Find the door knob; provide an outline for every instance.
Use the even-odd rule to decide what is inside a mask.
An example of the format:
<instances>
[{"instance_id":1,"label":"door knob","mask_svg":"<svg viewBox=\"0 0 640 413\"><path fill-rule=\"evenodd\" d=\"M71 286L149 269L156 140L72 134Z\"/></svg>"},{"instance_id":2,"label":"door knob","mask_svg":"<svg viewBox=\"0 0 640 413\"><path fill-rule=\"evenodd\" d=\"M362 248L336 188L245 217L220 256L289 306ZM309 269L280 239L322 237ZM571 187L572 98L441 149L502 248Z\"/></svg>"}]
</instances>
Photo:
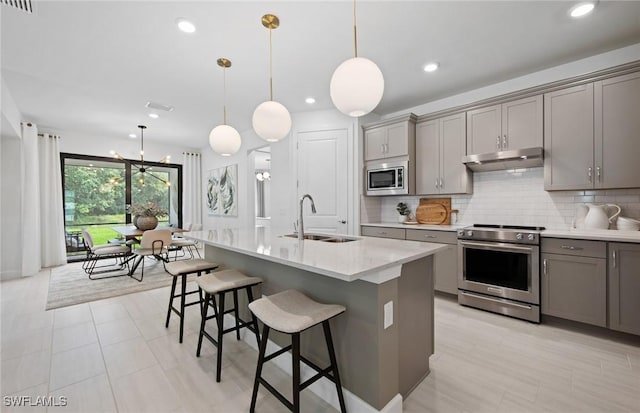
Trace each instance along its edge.
<instances>
[{"instance_id":1,"label":"door knob","mask_svg":"<svg viewBox=\"0 0 640 413\"><path fill-rule=\"evenodd\" d=\"M338 223L345 224L348 222L345 220L338 220Z\"/></svg>"}]
</instances>

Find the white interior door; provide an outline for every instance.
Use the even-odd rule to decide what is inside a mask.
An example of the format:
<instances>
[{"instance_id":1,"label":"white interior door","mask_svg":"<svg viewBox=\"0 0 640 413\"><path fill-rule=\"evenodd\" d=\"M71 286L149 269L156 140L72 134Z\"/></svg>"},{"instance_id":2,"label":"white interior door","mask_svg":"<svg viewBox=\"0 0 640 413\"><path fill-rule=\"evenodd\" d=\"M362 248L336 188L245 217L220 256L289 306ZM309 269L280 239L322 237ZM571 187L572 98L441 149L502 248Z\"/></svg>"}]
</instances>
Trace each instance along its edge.
<instances>
[{"instance_id":1,"label":"white interior door","mask_svg":"<svg viewBox=\"0 0 640 413\"><path fill-rule=\"evenodd\" d=\"M297 202L303 194L309 194L314 198L317 214L312 214L309 201L305 200L303 211L305 232L347 233L348 201L348 160L348 129L335 129L337 130L298 132L298 179Z\"/></svg>"}]
</instances>

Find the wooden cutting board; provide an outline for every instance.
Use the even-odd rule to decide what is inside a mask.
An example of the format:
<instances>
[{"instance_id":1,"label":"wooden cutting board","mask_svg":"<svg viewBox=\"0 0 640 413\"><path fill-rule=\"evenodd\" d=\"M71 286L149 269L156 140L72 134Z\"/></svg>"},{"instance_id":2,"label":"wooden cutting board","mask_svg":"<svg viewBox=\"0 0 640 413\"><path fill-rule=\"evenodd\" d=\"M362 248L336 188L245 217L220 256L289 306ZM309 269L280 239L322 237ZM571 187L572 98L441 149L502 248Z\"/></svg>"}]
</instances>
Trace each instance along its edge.
<instances>
[{"instance_id":1,"label":"wooden cutting board","mask_svg":"<svg viewBox=\"0 0 640 413\"><path fill-rule=\"evenodd\" d=\"M422 198L419 205L416 209L416 219L420 224L441 225L450 225L451 221L451 198Z\"/></svg>"}]
</instances>

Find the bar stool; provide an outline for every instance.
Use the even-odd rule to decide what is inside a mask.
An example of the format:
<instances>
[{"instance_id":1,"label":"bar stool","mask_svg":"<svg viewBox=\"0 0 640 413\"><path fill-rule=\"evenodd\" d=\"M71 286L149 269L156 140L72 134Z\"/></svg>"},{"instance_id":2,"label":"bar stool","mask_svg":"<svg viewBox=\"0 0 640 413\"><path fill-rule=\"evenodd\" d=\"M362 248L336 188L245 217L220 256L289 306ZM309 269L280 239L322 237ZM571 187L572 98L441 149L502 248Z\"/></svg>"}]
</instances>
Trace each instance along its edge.
<instances>
[{"instance_id":1,"label":"bar stool","mask_svg":"<svg viewBox=\"0 0 640 413\"><path fill-rule=\"evenodd\" d=\"M240 340L240 328L246 328L254 332L259 347L261 343L256 316L251 312L251 321L240 320L238 309L238 290L245 289L249 303L253 302L253 296L252 287L262 283L262 279L255 277L250 277L234 269L228 269L200 277L196 281L200 289L205 292L203 304L200 331L196 355L200 357L203 337L205 337L217 347L216 381L221 382L221 360L224 334L235 331L237 340ZM216 318L217 326L217 339L205 331L206 320ZM235 326L224 330L224 314L233 313L235 318ZM232 293L234 304L233 309L225 310L225 293ZM215 312L212 316L208 316L208 309L211 304ZM219 302L217 307L215 295L219 294Z\"/></svg>"},{"instance_id":2,"label":"bar stool","mask_svg":"<svg viewBox=\"0 0 640 413\"><path fill-rule=\"evenodd\" d=\"M250 413L254 413L260 383L294 413L300 413L300 392L320 378L325 377L335 383L338 395L341 412L346 413L346 410L330 328L329 320L345 311L345 307L340 305L321 304L311 299L297 290L287 290L270 296L266 296L249 304L250 310L264 323L250 409ZM288 400L261 376L264 363L284 353L290 349L292 353L293 403ZM323 369L300 354L300 333L305 330L322 322L326 344L330 360L330 366ZM270 328L291 335L292 344L269 355L265 356ZM319 373L304 382L300 383L300 359Z\"/></svg>"},{"instance_id":3,"label":"bar stool","mask_svg":"<svg viewBox=\"0 0 640 413\"><path fill-rule=\"evenodd\" d=\"M179 261L169 262L165 264L165 270L174 277L173 278L165 327L168 328L172 311L176 313L180 318L179 341L181 344L183 340L184 318L184 312L186 307L193 305L202 303L201 289L186 292L187 276L190 274L196 273L199 278L202 272L208 273L219 267L219 264L201 259L192 259ZM199 293L199 300L186 303L186 296L195 293ZM173 299L180 296L180 309L173 307ZM181 293L175 294L178 278L181 278Z\"/></svg>"}]
</instances>

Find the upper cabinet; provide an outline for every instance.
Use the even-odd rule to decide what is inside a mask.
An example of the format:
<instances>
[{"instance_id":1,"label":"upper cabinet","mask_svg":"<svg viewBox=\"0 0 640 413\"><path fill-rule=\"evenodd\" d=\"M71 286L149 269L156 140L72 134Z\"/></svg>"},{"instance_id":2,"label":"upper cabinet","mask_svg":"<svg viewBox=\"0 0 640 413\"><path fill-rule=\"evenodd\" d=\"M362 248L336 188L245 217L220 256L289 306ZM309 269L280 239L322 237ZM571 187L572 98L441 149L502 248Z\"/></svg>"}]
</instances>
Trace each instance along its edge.
<instances>
[{"instance_id":1,"label":"upper cabinet","mask_svg":"<svg viewBox=\"0 0 640 413\"><path fill-rule=\"evenodd\" d=\"M409 156L413 153L415 145L415 123L416 119L415 115L411 114L401 118L391 119L385 122L364 126L364 160L366 161L390 158L404 156Z\"/></svg>"},{"instance_id":2,"label":"upper cabinet","mask_svg":"<svg viewBox=\"0 0 640 413\"><path fill-rule=\"evenodd\" d=\"M467 112L467 155L536 147L541 147L543 142L543 102L542 95L531 97L492 106L472 110Z\"/></svg>"},{"instance_id":3,"label":"upper cabinet","mask_svg":"<svg viewBox=\"0 0 640 413\"><path fill-rule=\"evenodd\" d=\"M545 125L544 141L545 153L545 190L572 190L640 187L640 140L637 135L640 128L640 117L637 112L640 105L640 73L634 73L547 93L544 97Z\"/></svg>"},{"instance_id":4,"label":"upper cabinet","mask_svg":"<svg viewBox=\"0 0 640 413\"><path fill-rule=\"evenodd\" d=\"M425 195L434 194L445 194L472 193L472 175L462 162L462 158L465 154L466 142L466 121L465 112L454 115L419 123L416 128L416 193Z\"/></svg>"}]
</instances>

